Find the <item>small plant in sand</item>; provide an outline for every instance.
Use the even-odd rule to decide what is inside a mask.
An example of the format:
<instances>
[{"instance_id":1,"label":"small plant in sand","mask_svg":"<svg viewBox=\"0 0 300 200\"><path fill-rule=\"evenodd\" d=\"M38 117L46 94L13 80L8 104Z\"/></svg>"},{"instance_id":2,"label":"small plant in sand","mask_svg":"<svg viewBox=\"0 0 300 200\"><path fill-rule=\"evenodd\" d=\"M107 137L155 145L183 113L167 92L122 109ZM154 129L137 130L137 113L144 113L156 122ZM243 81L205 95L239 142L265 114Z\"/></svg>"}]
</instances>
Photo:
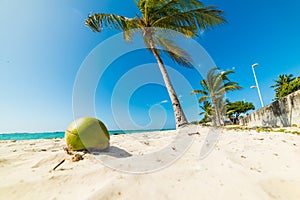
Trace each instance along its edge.
<instances>
[{"instance_id":1,"label":"small plant in sand","mask_svg":"<svg viewBox=\"0 0 300 200\"><path fill-rule=\"evenodd\" d=\"M276 132L285 132L287 130L285 129L281 129L283 128L275 130L273 131Z\"/></svg>"},{"instance_id":2,"label":"small plant in sand","mask_svg":"<svg viewBox=\"0 0 300 200\"><path fill-rule=\"evenodd\" d=\"M285 133L292 134L300 135L300 132L298 131L285 131Z\"/></svg>"},{"instance_id":3,"label":"small plant in sand","mask_svg":"<svg viewBox=\"0 0 300 200\"><path fill-rule=\"evenodd\" d=\"M261 127L256 127L256 131L259 133L263 131L263 128Z\"/></svg>"}]
</instances>

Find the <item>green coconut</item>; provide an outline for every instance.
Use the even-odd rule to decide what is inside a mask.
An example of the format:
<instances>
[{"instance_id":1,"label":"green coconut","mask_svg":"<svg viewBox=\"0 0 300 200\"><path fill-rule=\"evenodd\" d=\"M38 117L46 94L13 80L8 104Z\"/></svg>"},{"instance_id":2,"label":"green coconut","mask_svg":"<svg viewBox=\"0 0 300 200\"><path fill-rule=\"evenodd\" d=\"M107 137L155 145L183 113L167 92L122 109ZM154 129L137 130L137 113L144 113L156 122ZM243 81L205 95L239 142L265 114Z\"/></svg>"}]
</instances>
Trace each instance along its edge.
<instances>
[{"instance_id":1,"label":"green coconut","mask_svg":"<svg viewBox=\"0 0 300 200\"><path fill-rule=\"evenodd\" d=\"M109 147L109 143L110 137L107 129L103 123L99 120L94 118L79 118L72 122L67 129L65 133L65 135L66 143L69 149L77 151L80 150L88 150L90 149L101 150L105 149Z\"/></svg>"}]
</instances>

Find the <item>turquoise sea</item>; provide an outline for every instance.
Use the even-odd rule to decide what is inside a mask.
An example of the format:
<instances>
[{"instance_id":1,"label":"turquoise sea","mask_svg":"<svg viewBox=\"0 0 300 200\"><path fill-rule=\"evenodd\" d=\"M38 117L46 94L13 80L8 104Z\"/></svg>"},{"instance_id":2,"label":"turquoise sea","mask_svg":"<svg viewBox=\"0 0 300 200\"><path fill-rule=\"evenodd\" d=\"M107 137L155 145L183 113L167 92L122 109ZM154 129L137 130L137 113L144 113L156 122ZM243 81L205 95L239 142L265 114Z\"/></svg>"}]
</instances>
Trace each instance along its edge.
<instances>
[{"instance_id":1,"label":"turquoise sea","mask_svg":"<svg viewBox=\"0 0 300 200\"><path fill-rule=\"evenodd\" d=\"M0 134L0 140L28 140L43 139L60 138L64 138L65 132L41 132L39 133L8 133ZM109 131L110 136L111 135L124 134L128 134L145 132L154 131L159 131L157 130L129 130L123 131L119 130L115 130L113 131ZM169 130L174 130L172 129L164 129L160 131Z\"/></svg>"}]
</instances>

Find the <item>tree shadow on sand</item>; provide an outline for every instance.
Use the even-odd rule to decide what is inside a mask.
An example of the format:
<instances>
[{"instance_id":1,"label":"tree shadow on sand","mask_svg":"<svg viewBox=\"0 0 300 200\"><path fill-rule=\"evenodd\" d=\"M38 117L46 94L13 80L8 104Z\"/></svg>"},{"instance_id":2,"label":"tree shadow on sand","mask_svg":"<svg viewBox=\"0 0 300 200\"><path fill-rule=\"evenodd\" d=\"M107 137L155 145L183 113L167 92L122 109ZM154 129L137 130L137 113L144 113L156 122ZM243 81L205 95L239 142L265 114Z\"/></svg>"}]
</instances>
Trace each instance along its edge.
<instances>
[{"instance_id":1,"label":"tree shadow on sand","mask_svg":"<svg viewBox=\"0 0 300 200\"><path fill-rule=\"evenodd\" d=\"M93 150L89 151L91 154L96 155L106 155L111 156L117 158L123 158L130 157L133 155L129 153L125 150L115 146L110 146L110 147L102 151L97 151Z\"/></svg>"}]
</instances>

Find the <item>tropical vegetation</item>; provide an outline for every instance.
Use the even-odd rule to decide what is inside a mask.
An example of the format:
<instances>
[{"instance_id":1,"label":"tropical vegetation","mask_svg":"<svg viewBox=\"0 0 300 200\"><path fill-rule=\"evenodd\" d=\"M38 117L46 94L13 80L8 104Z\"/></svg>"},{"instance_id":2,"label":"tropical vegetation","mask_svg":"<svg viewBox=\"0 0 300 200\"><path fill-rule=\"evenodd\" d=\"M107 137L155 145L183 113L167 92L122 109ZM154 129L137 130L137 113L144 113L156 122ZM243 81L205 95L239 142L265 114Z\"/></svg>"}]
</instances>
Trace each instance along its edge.
<instances>
[{"instance_id":1,"label":"tropical vegetation","mask_svg":"<svg viewBox=\"0 0 300 200\"><path fill-rule=\"evenodd\" d=\"M218 68L212 68L207 74L206 78L200 81L200 83L201 89L192 91L192 94L198 94L202 95L198 98L199 103L210 100L213 106L214 112L213 117L213 121L217 127L218 126L224 125L224 121L223 116L225 108L224 97L226 92L237 90L241 89L241 85L240 87L237 82L230 81L230 80L227 75L234 73L234 71L232 70L223 71L219 71Z\"/></svg>"},{"instance_id":2,"label":"tropical vegetation","mask_svg":"<svg viewBox=\"0 0 300 200\"><path fill-rule=\"evenodd\" d=\"M212 120L212 118L214 114L214 110L212 106L211 102L207 101L204 101L202 105L200 105L200 107L203 111L199 113L200 116L204 115L203 119L199 122L201 123L205 123L213 121Z\"/></svg>"},{"instance_id":3,"label":"tropical vegetation","mask_svg":"<svg viewBox=\"0 0 300 200\"><path fill-rule=\"evenodd\" d=\"M296 78L291 74L288 75L284 74L283 75L279 75L277 80L274 80L276 84L275 84L270 87L275 88L275 96L274 100L278 100L286 96L287 95L292 93L300 89L300 77L296 77Z\"/></svg>"},{"instance_id":4,"label":"tropical vegetation","mask_svg":"<svg viewBox=\"0 0 300 200\"><path fill-rule=\"evenodd\" d=\"M129 18L120 15L100 13L89 15L85 23L92 31L101 32L104 27L123 31L124 38L126 41L130 41L135 33L141 33L143 37L145 45L149 51L153 54L157 62L162 75L172 103L176 122L176 127L179 127L188 122L185 116L162 59L162 54L165 53L173 60L180 65L188 67L192 66L192 61L188 53L178 46L175 43L170 37L166 38L157 29L169 29L180 33L187 37L198 37L200 32L221 24L225 22L222 11L213 6L206 6L198 0L134 0L140 12L133 18Z\"/></svg>"},{"instance_id":5,"label":"tropical vegetation","mask_svg":"<svg viewBox=\"0 0 300 200\"><path fill-rule=\"evenodd\" d=\"M235 124L237 124L239 121L239 117L242 115L240 114L245 114L249 111L251 110L255 110L255 106L250 102L238 101L234 102L228 102L226 105L226 116Z\"/></svg>"}]
</instances>

